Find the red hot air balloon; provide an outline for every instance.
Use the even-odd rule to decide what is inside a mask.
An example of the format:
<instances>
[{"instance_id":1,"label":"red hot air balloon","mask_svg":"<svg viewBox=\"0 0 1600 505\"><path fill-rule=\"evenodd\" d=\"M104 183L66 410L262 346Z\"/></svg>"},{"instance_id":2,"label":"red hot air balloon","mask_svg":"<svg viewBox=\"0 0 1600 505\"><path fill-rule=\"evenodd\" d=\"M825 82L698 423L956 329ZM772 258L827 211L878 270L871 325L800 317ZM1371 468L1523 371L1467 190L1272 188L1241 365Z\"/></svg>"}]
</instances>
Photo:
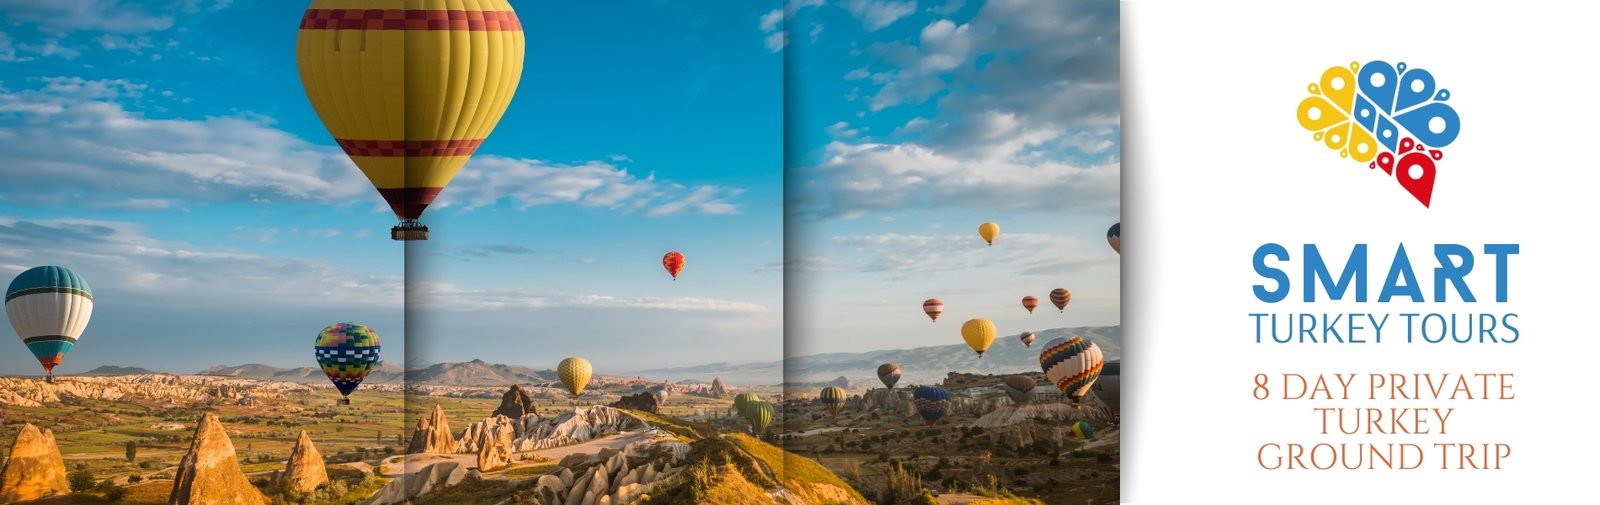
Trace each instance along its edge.
<instances>
[{"instance_id":1,"label":"red hot air balloon","mask_svg":"<svg viewBox=\"0 0 1600 505\"><path fill-rule=\"evenodd\" d=\"M675 281L685 264L685 258L683 254L677 251L672 251L663 256L662 262L664 267Z\"/></svg>"}]
</instances>

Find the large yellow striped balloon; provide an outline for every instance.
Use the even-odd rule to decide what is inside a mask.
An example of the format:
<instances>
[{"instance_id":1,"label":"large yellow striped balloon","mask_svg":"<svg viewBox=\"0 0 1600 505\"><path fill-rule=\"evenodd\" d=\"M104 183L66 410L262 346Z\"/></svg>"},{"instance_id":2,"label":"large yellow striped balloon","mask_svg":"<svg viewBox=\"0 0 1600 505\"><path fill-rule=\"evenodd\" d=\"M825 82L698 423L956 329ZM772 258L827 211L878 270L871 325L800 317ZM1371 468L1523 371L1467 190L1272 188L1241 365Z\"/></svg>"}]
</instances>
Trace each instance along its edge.
<instances>
[{"instance_id":1,"label":"large yellow striped balloon","mask_svg":"<svg viewBox=\"0 0 1600 505\"><path fill-rule=\"evenodd\" d=\"M302 82L312 105L334 138L378 190L403 224L395 230L399 240L401 228L421 228L415 221L489 135L507 109L521 78L525 42L522 28L510 4L504 0L314 0L301 21L297 42L297 59Z\"/></svg>"},{"instance_id":2,"label":"large yellow striped balloon","mask_svg":"<svg viewBox=\"0 0 1600 505\"><path fill-rule=\"evenodd\" d=\"M563 385L572 396L576 397L581 395L592 375L592 368L590 362L581 357L569 357L560 362L557 368L558 376Z\"/></svg>"}]
</instances>

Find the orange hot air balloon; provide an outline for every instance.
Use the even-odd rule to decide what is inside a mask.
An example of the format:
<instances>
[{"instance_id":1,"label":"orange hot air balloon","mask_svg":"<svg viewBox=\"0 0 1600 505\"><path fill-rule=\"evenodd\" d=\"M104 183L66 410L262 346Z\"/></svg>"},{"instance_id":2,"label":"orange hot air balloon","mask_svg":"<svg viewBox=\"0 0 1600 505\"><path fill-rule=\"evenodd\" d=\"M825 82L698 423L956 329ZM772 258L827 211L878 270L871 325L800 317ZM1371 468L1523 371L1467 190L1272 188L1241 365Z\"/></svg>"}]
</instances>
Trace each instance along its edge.
<instances>
[{"instance_id":1,"label":"orange hot air balloon","mask_svg":"<svg viewBox=\"0 0 1600 505\"><path fill-rule=\"evenodd\" d=\"M1066 288L1057 288L1050 293L1050 298L1053 304L1057 307L1059 311L1064 312L1065 307L1067 306L1071 299L1071 294Z\"/></svg>"},{"instance_id":2,"label":"orange hot air balloon","mask_svg":"<svg viewBox=\"0 0 1600 505\"><path fill-rule=\"evenodd\" d=\"M943 305L942 301L936 298L929 298L923 304L923 311L929 316L932 321L936 322L938 317L942 313Z\"/></svg>"},{"instance_id":3,"label":"orange hot air balloon","mask_svg":"<svg viewBox=\"0 0 1600 505\"><path fill-rule=\"evenodd\" d=\"M675 281L685 264L685 258L683 254L677 251L672 251L663 256L662 262L664 267Z\"/></svg>"},{"instance_id":4,"label":"orange hot air balloon","mask_svg":"<svg viewBox=\"0 0 1600 505\"><path fill-rule=\"evenodd\" d=\"M1038 305L1039 301L1036 297L1030 295L1022 298L1021 302L1023 307L1031 314Z\"/></svg>"},{"instance_id":5,"label":"orange hot air balloon","mask_svg":"<svg viewBox=\"0 0 1600 505\"><path fill-rule=\"evenodd\" d=\"M427 228L416 221L471 157L502 118L518 86L523 68L525 41L522 27L508 0L477 0L469 2L386 0L313 0L304 14L298 30L296 54L300 77L312 106L338 144L379 191L401 223L391 230L394 240L427 240Z\"/></svg>"}]
</instances>

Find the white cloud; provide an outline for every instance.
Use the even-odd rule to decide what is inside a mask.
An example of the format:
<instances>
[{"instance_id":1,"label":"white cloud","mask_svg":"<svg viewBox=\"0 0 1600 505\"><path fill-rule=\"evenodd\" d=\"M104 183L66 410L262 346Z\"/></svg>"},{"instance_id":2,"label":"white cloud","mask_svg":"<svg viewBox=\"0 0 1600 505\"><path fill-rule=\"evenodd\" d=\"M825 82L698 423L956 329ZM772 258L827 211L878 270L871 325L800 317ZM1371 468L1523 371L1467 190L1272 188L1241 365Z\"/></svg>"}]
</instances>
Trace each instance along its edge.
<instances>
[{"instance_id":1,"label":"white cloud","mask_svg":"<svg viewBox=\"0 0 1600 505\"><path fill-rule=\"evenodd\" d=\"M767 49L774 53L780 52L789 42L788 32L783 25L784 21L793 17L796 12L803 9L821 6L825 4L825 0L790 0L783 8L773 10L761 16L758 23L759 28L765 35L764 44ZM822 27L818 25L812 28L809 37L814 42L820 34Z\"/></svg>"},{"instance_id":2,"label":"white cloud","mask_svg":"<svg viewBox=\"0 0 1600 505\"><path fill-rule=\"evenodd\" d=\"M870 32L886 27L916 11L916 1L870 0L850 0L844 6L855 18L863 22L865 29Z\"/></svg>"},{"instance_id":3,"label":"white cloud","mask_svg":"<svg viewBox=\"0 0 1600 505\"><path fill-rule=\"evenodd\" d=\"M76 31L98 31L116 33L140 33L164 30L172 27L175 11L170 3L157 8L158 12L152 12L148 2L109 0L0 0L0 11L8 22L15 24L32 24L49 33L68 33Z\"/></svg>"},{"instance_id":4,"label":"white cloud","mask_svg":"<svg viewBox=\"0 0 1600 505\"><path fill-rule=\"evenodd\" d=\"M764 15L760 18L759 25L761 30L765 32L769 32L778 30L779 26L785 18L784 9L775 9Z\"/></svg>"},{"instance_id":5,"label":"white cloud","mask_svg":"<svg viewBox=\"0 0 1600 505\"><path fill-rule=\"evenodd\" d=\"M480 311L509 311L570 308L624 309L736 313L769 313L768 307L755 303L695 297L627 297L597 294L550 293L529 289L470 289L446 282L411 280L411 302L425 310Z\"/></svg>"},{"instance_id":6,"label":"white cloud","mask_svg":"<svg viewBox=\"0 0 1600 505\"><path fill-rule=\"evenodd\" d=\"M61 205L85 191L99 191L111 196L103 204L157 210L192 201L291 201L328 204L368 203L381 206L381 199L344 153L335 147L313 144L274 126L272 119L252 114L194 119L154 119L126 109L121 101L150 91L145 85L123 80L88 80L74 77L46 78L39 89L18 91L0 90L0 115L16 116L7 141L0 144L0 178L9 182L0 192L0 202ZM540 205L569 204L662 216L684 213L737 214L740 208L729 200L743 191L714 185L687 186L636 175L612 163L597 161L563 164L479 154L462 170L434 206L440 208L454 206L471 209L509 200L522 209Z\"/></svg>"},{"instance_id":7,"label":"white cloud","mask_svg":"<svg viewBox=\"0 0 1600 505\"><path fill-rule=\"evenodd\" d=\"M343 270L318 260L264 255L214 246L203 247L152 238L138 225L130 222L65 219L31 221L0 217L0 277L11 278L26 265L65 264L87 278L99 297L127 307L186 307L186 311L218 307L271 306L384 308L403 303L404 284L400 275L372 275ZM276 238L277 229L239 229L237 234Z\"/></svg>"},{"instance_id":8,"label":"white cloud","mask_svg":"<svg viewBox=\"0 0 1600 505\"><path fill-rule=\"evenodd\" d=\"M780 31L767 34L765 40L765 44L768 49L775 53L781 51L787 44L787 32Z\"/></svg>"},{"instance_id":9,"label":"white cloud","mask_svg":"<svg viewBox=\"0 0 1600 505\"><path fill-rule=\"evenodd\" d=\"M975 233L968 235L921 235L888 233L884 234L835 236L830 241L830 247L846 259L836 266L864 273L886 273L896 280L923 278L930 272L982 271L1023 275L1063 276L1077 272L1114 268L1119 262L1114 255L1096 255L1089 259L1073 259L1062 252L1093 246L1069 237L1032 233L1010 233L1002 235L1003 247L985 247Z\"/></svg>"}]
</instances>

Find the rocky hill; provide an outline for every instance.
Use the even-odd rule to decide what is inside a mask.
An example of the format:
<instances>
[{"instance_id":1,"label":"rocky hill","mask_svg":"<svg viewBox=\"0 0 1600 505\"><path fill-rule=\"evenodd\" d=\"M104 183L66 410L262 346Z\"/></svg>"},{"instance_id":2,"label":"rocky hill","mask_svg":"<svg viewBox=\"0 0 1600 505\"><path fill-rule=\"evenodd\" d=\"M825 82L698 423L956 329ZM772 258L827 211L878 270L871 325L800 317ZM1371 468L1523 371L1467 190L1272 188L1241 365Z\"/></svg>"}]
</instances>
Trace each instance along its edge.
<instances>
[{"instance_id":1,"label":"rocky hill","mask_svg":"<svg viewBox=\"0 0 1600 505\"><path fill-rule=\"evenodd\" d=\"M311 387L303 384L224 377L196 376L179 376L163 374L99 377L57 377L53 384L36 378L0 377L0 404L30 407L59 402L64 398L96 400L137 400L184 404L208 401L237 401L247 397L264 398L280 398L289 393L304 393L313 391Z\"/></svg>"},{"instance_id":2,"label":"rocky hill","mask_svg":"<svg viewBox=\"0 0 1600 505\"><path fill-rule=\"evenodd\" d=\"M139 367L127 367L108 365L103 365L77 375L82 376L113 376L158 374L163 373Z\"/></svg>"},{"instance_id":3,"label":"rocky hill","mask_svg":"<svg viewBox=\"0 0 1600 505\"><path fill-rule=\"evenodd\" d=\"M314 384L327 383L327 378L319 367L305 367L285 368L262 364L245 364L236 366L224 365L214 366L201 371L196 375L236 377L240 378ZM363 382L367 384L400 384L404 378L404 370L400 366L387 362L382 362Z\"/></svg>"}]
</instances>

